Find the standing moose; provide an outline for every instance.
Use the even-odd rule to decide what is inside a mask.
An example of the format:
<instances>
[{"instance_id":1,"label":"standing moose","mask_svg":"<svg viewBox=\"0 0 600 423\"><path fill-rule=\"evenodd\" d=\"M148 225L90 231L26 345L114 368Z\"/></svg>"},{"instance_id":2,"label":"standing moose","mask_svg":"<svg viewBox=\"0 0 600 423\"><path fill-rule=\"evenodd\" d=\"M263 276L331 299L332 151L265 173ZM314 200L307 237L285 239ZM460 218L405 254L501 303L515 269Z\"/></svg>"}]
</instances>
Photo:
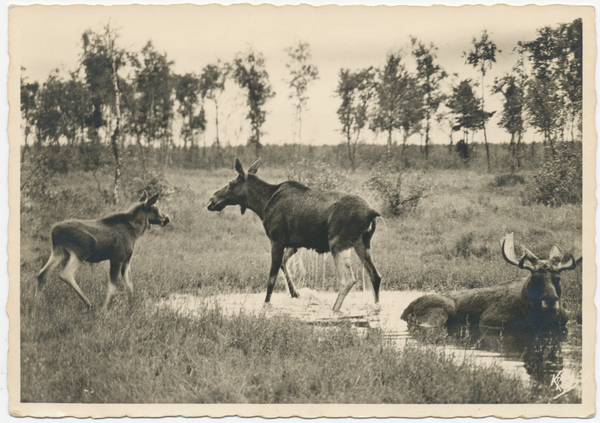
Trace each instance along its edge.
<instances>
[{"instance_id":1,"label":"standing moose","mask_svg":"<svg viewBox=\"0 0 600 423\"><path fill-rule=\"evenodd\" d=\"M240 161L235 159L235 168L238 174L228 185L214 193L210 200L208 207L208 211L220 211L230 205L240 205L242 214L248 209L254 211L262 221L267 235L271 242L271 252L272 258L265 303L269 303L279 270L283 270L292 297L299 297L298 292L289 275L285 263L300 248L314 249L319 253L331 252L334 259L341 286L333 311L339 311L346 296L356 282L350 268L350 256L344 253L353 247L370 277L373 288L375 303L378 303L381 277L372 261L370 251L370 242L376 227L375 218L381 215L362 198L337 192L314 190L294 181L288 181L275 185L263 181L256 176L260 159L251 165L246 173Z\"/></svg>"},{"instance_id":2,"label":"standing moose","mask_svg":"<svg viewBox=\"0 0 600 423\"><path fill-rule=\"evenodd\" d=\"M128 291L129 301L131 303L133 292L133 286L129 277L130 264L136 240L143 235L151 223L163 226L170 222L169 217L158 209L155 204L158 199L159 193L148 199L145 190L139 203L126 212L117 213L98 220L67 220L56 224L52 230L52 251L49 260L39 273L37 277L38 283L36 289L36 294L42 290L47 278L47 274L60 265L65 265L60 274L60 278L74 289L90 310L93 306L75 281L75 274L82 262L97 263L106 260L110 260L110 278L103 308L106 312L119 283L120 276L123 277Z\"/></svg>"},{"instance_id":3,"label":"standing moose","mask_svg":"<svg viewBox=\"0 0 600 423\"><path fill-rule=\"evenodd\" d=\"M473 329L477 330L479 326L502 329L508 334L519 335L535 333L549 329L564 327L568 319L565 309L561 307L561 296L562 292L559 274L563 271L575 269L581 259L575 260L571 254L563 256L558 247L552 247L548 260L541 260L523 246L523 257L517 258L515 254L513 237L512 233L505 237L502 243L502 253L505 260L510 264L530 272L526 279L494 287L457 291L444 294L429 294L416 299L404 311L401 318L411 323L427 326L442 324L451 329L469 323Z\"/></svg>"}]
</instances>

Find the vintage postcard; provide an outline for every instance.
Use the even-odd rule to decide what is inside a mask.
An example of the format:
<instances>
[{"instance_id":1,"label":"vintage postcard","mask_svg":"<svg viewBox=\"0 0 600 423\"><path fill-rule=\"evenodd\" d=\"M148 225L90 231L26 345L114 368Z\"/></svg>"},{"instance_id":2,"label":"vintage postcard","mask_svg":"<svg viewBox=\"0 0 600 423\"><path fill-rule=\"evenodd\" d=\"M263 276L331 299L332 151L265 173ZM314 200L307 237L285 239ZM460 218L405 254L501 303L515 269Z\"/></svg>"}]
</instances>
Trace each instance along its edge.
<instances>
[{"instance_id":1,"label":"vintage postcard","mask_svg":"<svg viewBox=\"0 0 600 423\"><path fill-rule=\"evenodd\" d=\"M595 258L596 47L595 14L593 6L357 6L187 5L157 6L10 6L9 11L9 165L10 215L8 233L10 291L7 308L10 320L8 373L9 409L12 416L53 417L261 416L266 417L589 417L595 414L596 271Z\"/></svg>"}]
</instances>

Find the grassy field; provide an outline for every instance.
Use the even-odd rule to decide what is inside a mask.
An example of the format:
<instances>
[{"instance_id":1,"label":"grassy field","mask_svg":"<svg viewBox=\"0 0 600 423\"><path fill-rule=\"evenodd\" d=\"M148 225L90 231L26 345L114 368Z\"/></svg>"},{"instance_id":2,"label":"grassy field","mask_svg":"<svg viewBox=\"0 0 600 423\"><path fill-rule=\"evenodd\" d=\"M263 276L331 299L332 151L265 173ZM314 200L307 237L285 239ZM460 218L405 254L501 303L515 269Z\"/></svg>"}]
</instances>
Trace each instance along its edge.
<instances>
[{"instance_id":1,"label":"grassy field","mask_svg":"<svg viewBox=\"0 0 600 423\"><path fill-rule=\"evenodd\" d=\"M55 276L47 284L44 297L34 300L35 277L50 255L49 229L54 222L72 217L94 218L113 211L101 201L93 174L80 171L54 177L46 197L22 196L21 235L21 400L33 402L242 403L547 403L556 393L548 387L525 383L495 367L481 368L467 362L460 366L430 348L411 346L402 351L393 350L376 332L363 339L346 326L324 337L315 328L288 318L267 319L244 315L226 316L217 308L208 308L195 320L153 306L171 293L191 293L208 296L215 293L265 292L271 249L260 220L251 211L242 216L237 206L216 214L205 210L210 195L235 176L233 170L219 169L211 171L178 169L164 173L173 192L158 202L173 222L164 228L153 228L138 241L131 266L137 301L130 311L124 294L118 295L109 314L87 311L77 295ZM373 240L373 259L383 277L382 289L436 291L491 286L526 275L502 259L499 240L506 234L514 231L516 240L544 259L555 243L565 252L581 253L581 207L569 205L553 208L527 202L531 174L522 174L524 180L506 183L496 175L465 170L431 170L402 176L407 184L412 180L427 184L427 194L414 210L397 217L384 214ZM78 275L79 286L98 308L104 299L109 264L84 265ZM364 184L370 176L363 169L353 173L335 170L338 188L364 195L376 208L385 209L383 202ZM563 303L574 321L581 325L581 270L563 274ZM271 183L286 180L291 170L263 167L258 175ZM337 290L332 261L327 261L327 283L313 288ZM124 189L132 202L136 188L126 172ZM558 402L580 402L576 392L561 396ZM106 186L111 175L97 175ZM275 290L285 289L280 279Z\"/></svg>"}]
</instances>

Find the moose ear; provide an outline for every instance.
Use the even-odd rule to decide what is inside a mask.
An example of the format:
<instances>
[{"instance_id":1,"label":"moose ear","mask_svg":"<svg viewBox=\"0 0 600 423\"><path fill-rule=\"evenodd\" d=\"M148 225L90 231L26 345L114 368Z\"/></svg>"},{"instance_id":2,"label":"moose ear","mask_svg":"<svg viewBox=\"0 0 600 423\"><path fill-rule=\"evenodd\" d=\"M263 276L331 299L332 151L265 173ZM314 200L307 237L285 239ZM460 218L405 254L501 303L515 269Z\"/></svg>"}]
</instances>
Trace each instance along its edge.
<instances>
[{"instance_id":1,"label":"moose ear","mask_svg":"<svg viewBox=\"0 0 600 423\"><path fill-rule=\"evenodd\" d=\"M140 203L146 201L148 195L146 191L147 190L144 190L142 196L139 201Z\"/></svg>"},{"instance_id":2,"label":"moose ear","mask_svg":"<svg viewBox=\"0 0 600 423\"><path fill-rule=\"evenodd\" d=\"M560 263L563 259L563 255L559 248L555 245L554 245L551 250L549 255L549 259L548 260L552 262L556 262Z\"/></svg>"},{"instance_id":3,"label":"moose ear","mask_svg":"<svg viewBox=\"0 0 600 423\"><path fill-rule=\"evenodd\" d=\"M158 193L146 201L145 206L148 207L152 206L153 205L157 202L159 195Z\"/></svg>"},{"instance_id":4,"label":"moose ear","mask_svg":"<svg viewBox=\"0 0 600 423\"><path fill-rule=\"evenodd\" d=\"M523 256L520 262L519 267L523 269L526 269L531 271L535 270L535 268L539 260L540 259L536 256L529 250L523 246L521 246L524 255Z\"/></svg>"},{"instance_id":5,"label":"moose ear","mask_svg":"<svg viewBox=\"0 0 600 423\"><path fill-rule=\"evenodd\" d=\"M238 173L243 174L244 172L243 166L238 158L236 158L235 161L235 166L234 164L235 169Z\"/></svg>"},{"instance_id":6,"label":"moose ear","mask_svg":"<svg viewBox=\"0 0 600 423\"><path fill-rule=\"evenodd\" d=\"M240 161L237 157L235 160L235 169L243 180L247 179L246 178L246 174Z\"/></svg>"},{"instance_id":7,"label":"moose ear","mask_svg":"<svg viewBox=\"0 0 600 423\"><path fill-rule=\"evenodd\" d=\"M259 157L249 168L247 173L252 174L256 174L260 165L260 163L261 159Z\"/></svg>"},{"instance_id":8,"label":"moose ear","mask_svg":"<svg viewBox=\"0 0 600 423\"><path fill-rule=\"evenodd\" d=\"M575 259L572 254L568 254L562 260L559 264L558 263L557 269L559 272L565 270L572 270L576 268L578 264L582 263L582 258Z\"/></svg>"}]
</instances>

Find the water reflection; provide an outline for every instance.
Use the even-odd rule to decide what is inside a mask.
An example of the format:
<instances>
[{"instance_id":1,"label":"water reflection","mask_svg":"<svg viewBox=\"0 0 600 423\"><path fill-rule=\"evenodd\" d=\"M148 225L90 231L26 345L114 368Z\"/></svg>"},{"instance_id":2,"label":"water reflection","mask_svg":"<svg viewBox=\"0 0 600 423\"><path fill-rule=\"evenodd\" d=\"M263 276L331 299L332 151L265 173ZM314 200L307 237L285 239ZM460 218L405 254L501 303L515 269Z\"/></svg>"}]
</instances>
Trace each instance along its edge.
<instances>
[{"instance_id":1,"label":"water reflection","mask_svg":"<svg viewBox=\"0 0 600 423\"><path fill-rule=\"evenodd\" d=\"M252 313L272 315L285 314L317 326L329 327L348 323L355 327L358 333L365 336L380 331L387 342L401 350L408 342L432 345L460 360L466 357L473 358L475 363L481 365L499 365L506 371L524 379L550 384L559 376L567 388L581 383L581 326L572 322L567 325L568 331L552 331L536 334L507 334L492 328L475 329L468 327L447 328L431 321L431 327L411 327L401 318L401 314L409 304L424 293L412 291L382 291L379 304L374 306L371 292L353 292L346 299L341 313L333 313L330 308L338 295L334 292L303 292L299 299L290 297L285 293L274 293L270 308L264 309L264 294L226 294L210 298L187 294L174 294L160 303L159 307L168 307L176 312L192 317L210 303L218 304L225 314Z\"/></svg>"},{"instance_id":2,"label":"water reflection","mask_svg":"<svg viewBox=\"0 0 600 423\"><path fill-rule=\"evenodd\" d=\"M568 355L575 355L572 344L577 333L570 334L568 328L557 328L543 332L535 333L518 333L506 334L501 330L493 328L478 328L474 330L466 326L447 328L443 326L431 327L409 326L409 336L420 343L437 345L447 350L455 351L460 349L473 351L476 361L484 357L497 358L502 361L501 366L507 368L514 368L515 364L525 370L530 379L539 383L550 385L566 371L570 379L574 379L577 366Z\"/></svg>"}]
</instances>

